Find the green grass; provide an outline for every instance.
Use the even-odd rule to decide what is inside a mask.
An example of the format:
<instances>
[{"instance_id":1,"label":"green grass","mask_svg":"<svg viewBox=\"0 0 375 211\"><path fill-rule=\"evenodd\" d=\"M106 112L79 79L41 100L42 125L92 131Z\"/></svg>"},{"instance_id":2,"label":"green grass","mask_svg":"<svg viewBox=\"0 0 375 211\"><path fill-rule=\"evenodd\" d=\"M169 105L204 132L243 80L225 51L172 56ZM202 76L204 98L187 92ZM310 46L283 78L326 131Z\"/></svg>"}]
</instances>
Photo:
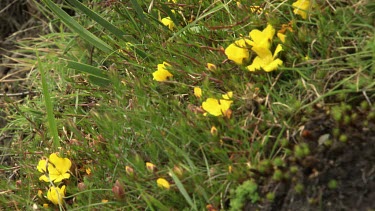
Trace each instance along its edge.
<instances>
[{"instance_id":1,"label":"green grass","mask_svg":"<svg viewBox=\"0 0 375 211\"><path fill-rule=\"evenodd\" d=\"M203 210L209 204L217 210L229 210L228 200L236 196L236 203L244 197L235 189L246 181L253 181L254 174L250 169L262 169L267 171L269 162L282 158L288 153L282 142L292 141L291 135L296 133L316 104L323 106L342 101L355 101L362 93L374 100L374 80L375 69L373 62L375 56L374 21L370 6L359 2L355 6L342 1L335 1L333 6L321 0L306 20L293 14L292 1L281 3L277 1L251 1L265 8L260 15L250 13L249 3L242 1L243 9L238 8L235 1L186 1L182 4L155 1L151 7L149 1L116 1L105 6L103 1L82 1L89 10L84 8L74 17L67 16L48 0L44 0L46 15L50 8L55 15L49 15L52 31L41 38L22 42L20 51L32 55L22 60L25 65L38 65L28 74L29 87L37 93L34 97L24 99L22 104L8 99L8 117L10 122L2 131L13 135L11 150L12 158L19 168L16 176L8 177L12 170L3 163L0 170L5 172L0 184L1 190L10 191L0 195L0 204L22 210L49 203L49 207L59 207L36 195L39 189L46 195L49 184L38 181L41 174L36 169L39 159L56 151L73 162L70 179L63 182L67 187L66 199L61 210L103 209L108 210ZM240 36L247 36L252 29L264 29L269 22L277 29L291 20L294 31L289 33L280 57L284 63L279 69L269 73L261 71L253 73L227 60L223 50ZM231 118L202 115L200 106L207 97L218 98L229 90L234 92ZM163 60L171 64L172 79L166 82L153 81L152 74ZM177 29L170 31L157 20L172 14ZM170 190L159 188L156 183L157 178L166 178L171 185ZM122 184L124 195L120 197L112 190L117 180ZM192 93L195 86L202 87L203 95L200 100ZM209 61L218 67L216 72L209 71L205 66ZM151 172L145 166L146 161L155 164L157 169ZM209 133L213 125L218 129L217 136ZM125 165L134 169L134 176L126 172ZM181 175L175 171L176 167L182 171ZM273 46L281 41L275 38ZM22 185L17 185L16 181L21 181ZM53 108L54 117L49 111ZM91 169L90 175L85 171Z\"/></svg>"}]
</instances>

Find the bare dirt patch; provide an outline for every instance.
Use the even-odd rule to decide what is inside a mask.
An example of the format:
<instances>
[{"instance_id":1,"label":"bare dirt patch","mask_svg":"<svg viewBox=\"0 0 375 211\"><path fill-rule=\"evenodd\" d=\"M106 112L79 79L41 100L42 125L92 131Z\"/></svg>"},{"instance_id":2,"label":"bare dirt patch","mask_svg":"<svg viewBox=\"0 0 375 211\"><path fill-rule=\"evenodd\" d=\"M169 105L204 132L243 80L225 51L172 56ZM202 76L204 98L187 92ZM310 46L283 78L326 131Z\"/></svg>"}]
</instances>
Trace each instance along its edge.
<instances>
[{"instance_id":1,"label":"bare dirt patch","mask_svg":"<svg viewBox=\"0 0 375 211\"><path fill-rule=\"evenodd\" d=\"M288 146L293 153L285 159L285 166L278 168L283 175L275 181L275 174L276 170L268 172L267 176L261 175L255 180L260 182L260 191L264 199L258 204L247 203L243 210L344 210L373 210L375 206L375 165L375 108L371 107L369 102L363 101L357 104L344 104L322 109L316 109L307 121L301 134L289 142L297 141L298 145L292 144ZM267 200L266 196L270 192L274 192L274 200ZM307 146L304 150L302 146Z\"/></svg>"}]
</instances>

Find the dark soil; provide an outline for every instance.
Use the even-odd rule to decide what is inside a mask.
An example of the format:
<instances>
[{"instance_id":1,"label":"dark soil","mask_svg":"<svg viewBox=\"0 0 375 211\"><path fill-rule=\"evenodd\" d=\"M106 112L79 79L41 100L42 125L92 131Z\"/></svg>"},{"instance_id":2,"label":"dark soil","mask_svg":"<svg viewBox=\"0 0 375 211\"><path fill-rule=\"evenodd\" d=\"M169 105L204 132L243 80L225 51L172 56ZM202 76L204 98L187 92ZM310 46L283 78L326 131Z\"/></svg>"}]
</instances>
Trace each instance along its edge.
<instances>
[{"instance_id":1,"label":"dark soil","mask_svg":"<svg viewBox=\"0 0 375 211\"><path fill-rule=\"evenodd\" d=\"M31 27L36 25L35 19L31 18L31 14L36 15L36 9L33 4L26 0L11 1L9 0L2 0L0 3L0 96L0 128L4 127L6 123L4 109L5 111L5 102L4 98L6 93L17 93L22 92L21 88L17 79L24 78L26 73L20 72L14 66L13 58L18 56L13 52L17 47L17 40L31 35L34 36L36 31L28 30Z\"/></svg>"},{"instance_id":2,"label":"dark soil","mask_svg":"<svg viewBox=\"0 0 375 211\"><path fill-rule=\"evenodd\" d=\"M17 104L22 99L27 96L28 90L28 85L25 79L29 71L23 67L17 66L17 60L23 56L17 53L18 43L21 39L36 37L41 33L43 33L42 26L42 14L38 10L35 3L29 0L1 0L0 3L0 166L8 166L12 167L16 165L8 152L12 138L12 135L2 130L6 125L9 120L7 116L9 109L13 109L11 104L9 102ZM8 174L1 178L9 179ZM3 170L0 174L5 174Z\"/></svg>"},{"instance_id":3,"label":"dark soil","mask_svg":"<svg viewBox=\"0 0 375 211\"><path fill-rule=\"evenodd\" d=\"M316 110L305 125L301 134L293 139L300 144L287 146L294 151L287 159L286 165L280 168L283 173L283 178L280 182L272 178L272 173L267 177L259 178L255 181L262 181L260 191L264 198L259 204L248 203L243 210L375 210L375 108L371 108L369 102L362 102L361 105L349 105L343 104L337 107ZM309 152L302 156L297 155L295 146L304 145L308 146ZM265 199L266 194L273 191L275 197L273 201Z\"/></svg>"}]
</instances>

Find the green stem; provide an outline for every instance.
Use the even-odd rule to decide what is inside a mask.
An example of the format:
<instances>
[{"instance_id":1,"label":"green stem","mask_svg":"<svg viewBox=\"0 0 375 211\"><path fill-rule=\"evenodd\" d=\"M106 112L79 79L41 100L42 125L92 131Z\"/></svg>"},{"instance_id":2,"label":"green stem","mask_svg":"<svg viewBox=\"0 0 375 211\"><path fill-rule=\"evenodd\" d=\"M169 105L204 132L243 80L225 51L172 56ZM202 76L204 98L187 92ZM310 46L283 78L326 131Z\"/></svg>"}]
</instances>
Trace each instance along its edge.
<instances>
[{"instance_id":1,"label":"green stem","mask_svg":"<svg viewBox=\"0 0 375 211\"><path fill-rule=\"evenodd\" d=\"M59 139L57 127L53 110L53 106L52 101L48 87L47 81L44 69L38 53L38 51L36 51L37 58L38 62L38 68L41 75L42 88L42 92L44 96L44 98L47 114L47 118L49 127L49 131L53 138L53 147L56 151L60 146L60 139Z\"/></svg>"}]
</instances>

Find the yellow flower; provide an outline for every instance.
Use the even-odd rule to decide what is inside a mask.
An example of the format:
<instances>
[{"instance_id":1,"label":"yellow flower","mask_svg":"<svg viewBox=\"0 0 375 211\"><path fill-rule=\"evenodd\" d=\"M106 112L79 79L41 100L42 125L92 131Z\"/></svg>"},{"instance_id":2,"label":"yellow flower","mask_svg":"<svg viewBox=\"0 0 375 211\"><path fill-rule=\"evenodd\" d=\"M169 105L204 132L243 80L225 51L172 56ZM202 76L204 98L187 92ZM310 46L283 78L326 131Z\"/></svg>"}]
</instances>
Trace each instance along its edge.
<instances>
[{"instance_id":1,"label":"yellow flower","mask_svg":"<svg viewBox=\"0 0 375 211\"><path fill-rule=\"evenodd\" d=\"M262 13L263 9L262 7L258 6L250 6L250 12L253 13L259 14L258 15Z\"/></svg>"},{"instance_id":2,"label":"yellow flower","mask_svg":"<svg viewBox=\"0 0 375 211\"><path fill-rule=\"evenodd\" d=\"M107 203L109 201L106 199L102 199L101 203L102 202L103 203Z\"/></svg>"},{"instance_id":3,"label":"yellow flower","mask_svg":"<svg viewBox=\"0 0 375 211\"><path fill-rule=\"evenodd\" d=\"M230 99L233 97L233 93L234 92L231 91L227 92L228 93L222 95L223 99L229 100Z\"/></svg>"},{"instance_id":4,"label":"yellow flower","mask_svg":"<svg viewBox=\"0 0 375 211\"><path fill-rule=\"evenodd\" d=\"M272 25L268 24L266 28L262 31L255 29L251 31L250 31L249 35L251 39L252 40L247 42L247 43L252 46L252 50L256 51L259 48L269 49L271 45L272 40L275 33L275 30Z\"/></svg>"},{"instance_id":5,"label":"yellow flower","mask_svg":"<svg viewBox=\"0 0 375 211\"><path fill-rule=\"evenodd\" d=\"M166 68L168 68L165 66L169 66L171 65L166 62L161 63L163 64L158 64L157 67L157 72L156 70L153 74L153 79L160 82L165 81L170 77L174 77L173 76Z\"/></svg>"},{"instance_id":6,"label":"yellow flower","mask_svg":"<svg viewBox=\"0 0 375 211\"><path fill-rule=\"evenodd\" d=\"M292 21L287 24L282 24L281 28L279 31L278 29L277 36L283 43L285 43L286 36L286 32L288 31L293 32L293 30L292 26L293 22Z\"/></svg>"},{"instance_id":7,"label":"yellow flower","mask_svg":"<svg viewBox=\"0 0 375 211\"><path fill-rule=\"evenodd\" d=\"M216 127L214 126L212 126L210 130L211 135L216 136L218 132Z\"/></svg>"},{"instance_id":8,"label":"yellow flower","mask_svg":"<svg viewBox=\"0 0 375 211\"><path fill-rule=\"evenodd\" d=\"M307 13L309 9L310 5L310 1L308 0L298 0L292 4L293 8L296 8L292 11L296 14L300 15L303 19L307 19Z\"/></svg>"},{"instance_id":9,"label":"yellow flower","mask_svg":"<svg viewBox=\"0 0 375 211\"><path fill-rule=\"evenodd\" d=\"M43 208L49 208L49 205L46 203L44 203L43 206Z\"/></svg>"},{"instance_id":10,"label":"yellow flower","mask_svg":"<svg viewBox=\"0 0 375 211\"><path fill-rule=\"evenodd\" d=\"M70 178L70 174L68 172L71 167L71 161L67 158L61 158L55 153L54 153L49 156L48 162L47 160L40 160L37 167L38 171L39 171L45 174L38 179L46 182L50 182L52 181L55 183L61 182L64 179L68 179Z\"/></svg>"},{"instance_id":11,"label":"yellow flower","mask_svg":"<svg viewBox=\"0 0 375 211\"><path fill-rule=\"evenodd\" d=\"M129 166L125 166L126 173L130 176L134 176L134 169L133 168ZM146 164L147 166L147 163Z\"/></svg>"},{"instance_id":12,"label":"yellow flower","mask_svg":"<svg viewBox=\"0 0 375 211\"><path fill-rule=\"evenodd\" d=\"M197 98L201 98L202 94L202 91L200 87L194 87L194 94Z\"/></svg>"},{"instance_id":13,"label":"yellow flower","mask_svg":"<svg viewBox=\"0 0 375 211\"><path fill-rule=\"evenodd\" d=\"M279 59L275 59L279 52L282 51L282 46L279 44L276 49L273 55L272 56L272 52L268 49L259 49L259 51L257 53L258 56L254 59L252 64L246 67L249 71L253 71L258 70L262 68L264 71L269 72L279 68L277 67L283 64L283 61Z\"/></svg>"},{"instance_id":14,"label":"yellow flower","mask_svg":"<svg viewBox=\"0 0 375 211\"><path fill-rule=\"evenodd\" d=\"M65 186L64 184L61 188L52 186L48 191L47 194L47 199L51 201L53 204L58 205L62 205L63 198L65 197Z\"/></svg>"},{"instance_id":15,"label":"yellow flower","mask_svg":"<svg viewBox=\"0 0 375 211\"><path fill-rule=\"evenodd\" d=\"M169 17L165 17L167 18L164 18L160 21L171 30L174 30L172 29L176 26L175 25L171 18Z\"/></svg>"},{"instance_id":16,"label":"yellow flower","mask_svg":"<svg viewBox=\"0 0 375 211\"><path fill-rule=\"evenodd\" d=\"M148 171L153 172L156 168L156 167L153 163L149 162L146 162L146 167Z\"/></svg>"},{"instance_id":17,"label":"yellow flower","mask_svg":"<svg viewBox=\"0 0 375 211\"><path fill-rule=\"evenodd\" d=\"M217 68L215 64L209 63L207 63L207 67L210 71L215 72Z\"/></svg>"},{"instance_id":18,"label":"yellow flower","mask_svg":"<svg viewBox=\"0 0 375 211\"><path fill-rule=\"evenodd\" d=\"M91 169L90 168L86 168L86 172L88 176L89 175L91 174Z\"/></svg>"},{"instance_id":19,"label":"yellow flower","mask_svg":"<svg viewBox=\"0 0 375 211\"><path fill-rule=\"evenodd\" d=\"M183 176L184 171L180 166L176 165L175 165L172 170L173 170L173 172L176 176L181 177Z\"/></svg>"},{"instance_id":20,"label":"yellow flower","mask_svg":"<svg viewBox=\"0 0 375 211\"><path fill-rule=\"evenodd\" d=\"M37 192L38 197L42 199L43 198L43 194L42 196L43 193L42 190L38 190L38 194Z\"/></svg>"},{"instance_id":21,"label":"yellow flower","mask_svg":"<svg viewBox=\"0 0 375 211\"><path fill-rule=\"evenodd\" d=\"M236 63L236 64L241 65L246 62L249 58L249 51L247 48L246 42L245 39L240 39L231 44L225 49L225 53L229 60L230 60Z\"/></svg>"},{"instance_id":22,"label":"yellow flower","mask_svg":"<svg viewBox=\"0 0 375 211\"><path fill-rule=\"evenodd\" d=\"M177 0L168 0L168 2L178 3L177 2Z\"/></svg>"},{"instance_id":23,"label":"yellow flower","mask_svg":"<svg viewBox=\"0 0 375 211\"><path fill-rule=\"evenodd\" d=\"M156 182L157 182L158 187L166 189L170 189L170 184L166 179L162 178L158 178Z\"/></svg>"},{"instance_id":24,"label":"yellow flower","mask_svg":"<svg viewBox=\"0 0 375 211\"><path fill-rule=\"evenodd\" d=\"M236 4L239 9L243 9L243 6L241 2L240 1L236 1Z\"/></svg>"},{"instance_id":25,"label":"yellow flower","mask_svg":"<svg viewBox=\"0 0 375 211\"><path fill-rule=\"evenodd\" d=\"M216 116L226 115L233 101L229 100L229 98L231 98L233 94L232 92L228 92L228 93L221 96L225 99L221 99L209 98L204 102L202 104L203 109L210 114Z\"/></svg>"}]
</instances>

